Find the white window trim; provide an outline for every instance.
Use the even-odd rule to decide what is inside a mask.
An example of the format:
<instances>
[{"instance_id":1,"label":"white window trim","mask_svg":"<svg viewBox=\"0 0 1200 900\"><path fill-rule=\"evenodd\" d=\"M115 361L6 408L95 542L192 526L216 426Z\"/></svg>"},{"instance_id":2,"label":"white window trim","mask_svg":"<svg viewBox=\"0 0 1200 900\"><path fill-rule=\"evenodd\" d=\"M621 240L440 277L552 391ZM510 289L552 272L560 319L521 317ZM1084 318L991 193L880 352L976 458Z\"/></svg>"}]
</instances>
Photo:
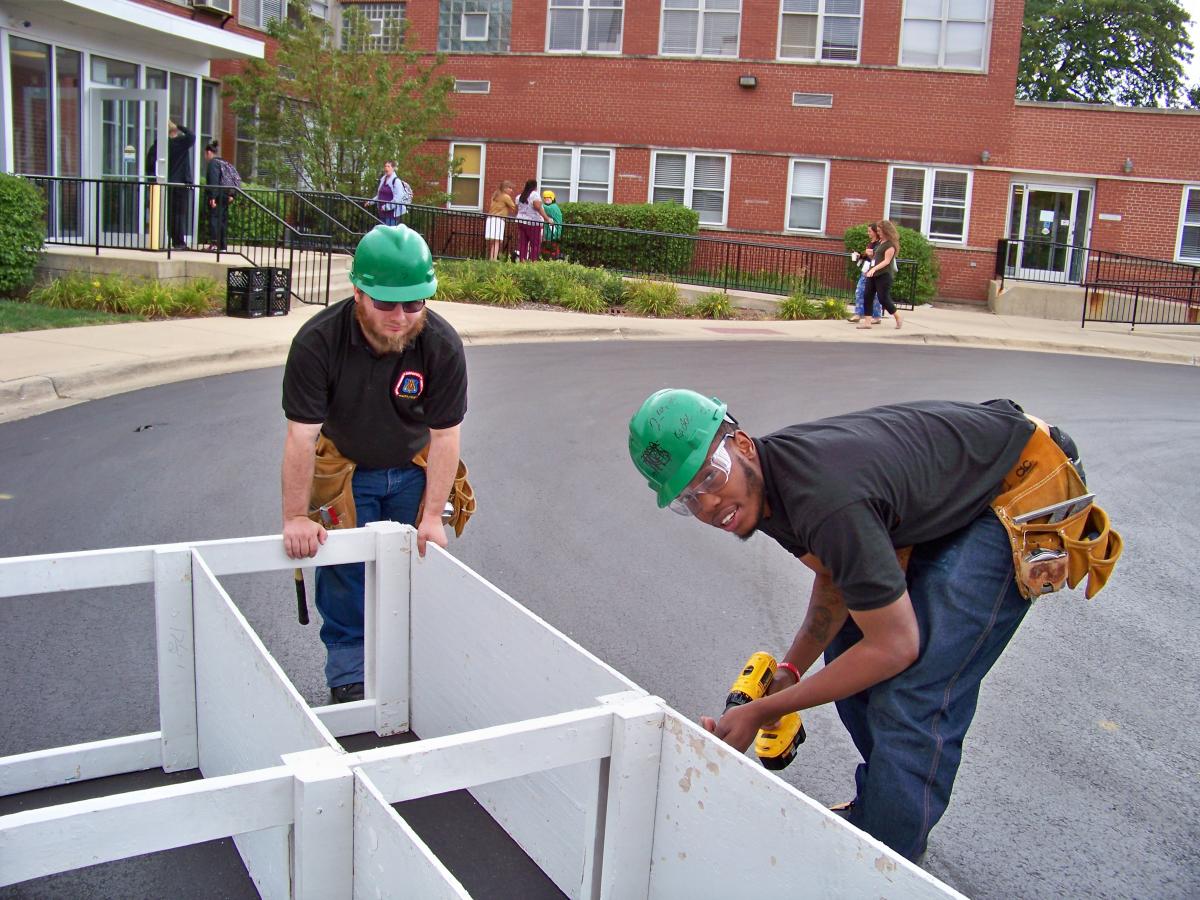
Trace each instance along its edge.
<instances>
[{"instance_id":1,"label":"white window trim","mask_svg":"<svg viewBox=\"0 0 1200 900\"><path fill-rule=\"evenodd\" d=\"M468 11L464 10L461 16L460 23L460 39L463 42L484 43L488 41L490 33L490 12L486 11ZM468 37L467 32L467 20L469 16L480 16L481 14L484 18L484 33L482 37Z\"/></svg>"},{"instance_id":2,"label":"white window trim","mask_svg":"<svg viewBox=\"0 0 1200 900\"><path fill-rule=\"evenodd\" d=\"M607 202L612 203L614 187L615 157L615 148L610 146L594 145L545 144L539 146L537 178L539 186L543 186L544 177L542 169L545 150L566 150L571 152L570 188L566 198L556 195L557 202L577 202L579 179L580 160L583 151L607 152L609 154Z\"/></svg>"},{"instance_id":3,"label":"white window trim","mask_svg":"<svg viewBox=\"0 0 1200 900\"><path fill-rule=\"evenodd\" d=\"M973 187L973 170L959 167L947 166L896 163L889 165L883 217L889 219L892 200L893 173L897 169L919 169L925 172L923 188L921 219L921 233L932 243L959 246L964 246L968 243ZM937 172L965 173L967 178L963 224L963 232L961 238L934 237L929 234L932 214L934 182Z\"/></svg>"},{"instance_id":4,"label":"white window trim","mask_svg":"<svg viewBox=\"0 0 1200 900\"><path fill-rule=\"evenodd\" d=\"M692 200L695 157L700 156L725 158L726 163L724 169L725 179L723 190L723 198L721 220L717 223L700 223L700 227L710 229L723 229L728 227L728 211L730 195L732 160L731 154L698 150L654 150L651 156L648 184L647 203L653 203L657 159L659 155L686 156L684 183L684 206L692 209Z\"/></svg>"},{"instance_id":5,"label":"white window trim","mask_svg":"<svg viewBox=\"0 0 1200 900\"><path fill-rule=\"evenodd\" d=\"M863 25L865 17L864 7L869 0L862 0L858 17L858 38L854 60L845 60L823 59L821 53L826 13L825 7L829 0L819 0L819 8L817 14L817 40L816 55L811 59L782 56L783 23L785 14L783 10L783 0L779 1L776 59L782 62L808 64L835 65L856 65L860 63L863 37ZM851 18L851 16L840 14L831 14L835 18ZM793 13L789 15L803 15Z\"/></svg>"},{"instance_id":6,"label":"white window trim","mask_svg":"<svg viewBox=\"0 0 1200 900\"><path fill-rule=\"evenodd\" d=\"M580 49L550 49L551 12L550 3L547 4L545 52L554 55L570 55L615 56L623 54L623 42L626 23L625 13L627 8L624 0L619 8L622 14L620 34L617 48L613 50L587 50L590 18L588 14L592 11L591 0L584 0L583 13L583 25L580 41ZM616 7L595 7L599 9L613 9ZM562 9L578 9L578 7L564 8Z\"/></svg>"},{"instance_id":7,"label":"white window trim","mask_svg":"<svg viewBox=\"0 0 1200 900\"><path fill-rule=\"evenodd\" d=\"M1189 193L1194 192L1200 195L1200 184L1185 184L1182 189L1181 194L1179 221L1175 242L1173 258L1177 262L1188 264L1200 263L1200 257L1186 257L1182 255L1182 243L1185 224L1185 218ZM1200 222L1190 227L1200 228Z\"/></svg>"},{"instance_id":8,"label":"white window trim","mask_svg":"<svg viewBox=\"0 0 1200 900\"><path fill-rule=\"evenodd\" d=\"M477 202L474 206L459 205L453 204L453 194L454 178L463 176L449 175L447 182L447 193L450 198L447 202L447 209L482 211L483 203L484 186L486 178L486 158L487 146L484 142L470 141L450 142L449 161L453 161L457 155L457 148L461 146L466 147L480 147L480 171L478 176L479 184Z\"/></svg>"},{"instance_id":9,"label":"white window trim","mask_svg":"<svg viewBox=\"0 0 1200 900\"><path fill-rule=\"evenodd\" d=\"M788 159L788 185L784 218L784 230L789 233L808 234L824 234L826 230L829 192L830 164L828 160L799 157L793 157ZM789 225L791 199L793 195L794 164L799 162L823 165L824 171L821 202L821 212L820 225L818 229L794 228Z\"/></svg>"},{"instance_id":10,"label":"white window trim","mask_svg":"<svg viewBox=\"0 0 1200 900\"><path fill-rule=\"evenodd\" d=\"M942 30L939 46L939 63L932 66L909 64L903 63L904 47L904 24L907 18L909 0L905 0L901 12L897 52L897 66L907 69L949 71L979 74L988 74L989 70L991 40L994 22L994 0L987 0L984 22L984 38L981 57L981 64L979 68L966 68L946 66L944 62L946 47L945 32L948 21L948 0L943 0L943 13L940 21ZM978 20L956 19L963 22Z\"/></svg>"},{"instance_id":11,"label":"white window trim","mask_svg":"<svg viewBox=\"0 0 1200 900\"><path fill-rule=\"evenodd\" d=\"M740 59L740 36L743 24L743 12L741 0L739 0L737 12L738 20L738 39L735 53L731 55L717 54L707 54L703 52L704 38L704 18L706 10L706 0L700 0L701 6L696 12L699 17L699 26L697 30L697 42L694 53L666 53L662 47L665 36L665 10L663 0L659 0L659 8L660 32L658 46L658 55L671 58L688 58L725 59L729 60ZM713 10L713 12L726 13L732 12L729 10Z\"/></svg>"}]
</instances>

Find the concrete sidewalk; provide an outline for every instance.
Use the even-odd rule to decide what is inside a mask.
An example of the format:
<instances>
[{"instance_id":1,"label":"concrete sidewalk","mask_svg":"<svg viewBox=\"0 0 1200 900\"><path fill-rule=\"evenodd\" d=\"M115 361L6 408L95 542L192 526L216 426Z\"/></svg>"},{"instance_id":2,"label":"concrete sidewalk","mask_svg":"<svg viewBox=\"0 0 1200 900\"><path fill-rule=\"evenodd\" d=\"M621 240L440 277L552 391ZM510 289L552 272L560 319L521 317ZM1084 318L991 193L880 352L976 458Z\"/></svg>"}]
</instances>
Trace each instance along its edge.
<instances>
[{"instance_id":1,"label":"concrete sidewalk","mask_svg":"<svg viewBox=\"0 0 1200 900\"><path fill-rule=\"evenodd\" d=\"M1200 357L1200 326L1142 327L1132 332L1128 326L1063 322L1012 316L998 316L985 311L924 307L903 314L904 328L895 330L891 319L867 331L842 321L733 321L644 319L630 316L591 315L552 310L507 310L487 306L436 302L429 304L454 325L468 345L563 340L780 340L951 345L1093 355L1196 366ZM250 320L222 317L122 324L0 334L0 423L77 403L161 383L282 364L295 331L323 307L299 307L286 316Z\"/></svg>"}]
</instances>

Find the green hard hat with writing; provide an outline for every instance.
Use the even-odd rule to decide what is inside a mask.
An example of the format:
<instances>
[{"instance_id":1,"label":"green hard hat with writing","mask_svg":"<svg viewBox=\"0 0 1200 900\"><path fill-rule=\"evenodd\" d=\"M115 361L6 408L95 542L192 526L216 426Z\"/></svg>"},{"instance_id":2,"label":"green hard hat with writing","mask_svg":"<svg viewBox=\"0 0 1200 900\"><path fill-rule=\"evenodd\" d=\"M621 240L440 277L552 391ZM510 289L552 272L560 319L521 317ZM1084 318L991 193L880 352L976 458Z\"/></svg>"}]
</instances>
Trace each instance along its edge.
<instances>
[{"instance_id":1,"label":"green hard hat with writing","mask_svg":"<svg viewBox=\"0 0 1200 900\"><path fill-rule=\"evenodd\" d=\"M716 398L707 398L697 392L685 389L663 389L652 394L632 417L629 426L629 453L634 464L656 494L659 509L668 506L684 489L707 461L711 444L726 416L727 405Z\"/></svg>"},{"instance_id":2,"label":"green hard hat with writing","mask_svg":"<svg viewBox=\"0 0 1200 900\"><path fill-rule=\"evenodd\" d=\"M406 302L426 299L436 294L437 284L431 252L422 236L404 225L377 225L361 239L356 249L349 278L350 282L373 299L384 302Z\"/></svg>"}]
</instances>

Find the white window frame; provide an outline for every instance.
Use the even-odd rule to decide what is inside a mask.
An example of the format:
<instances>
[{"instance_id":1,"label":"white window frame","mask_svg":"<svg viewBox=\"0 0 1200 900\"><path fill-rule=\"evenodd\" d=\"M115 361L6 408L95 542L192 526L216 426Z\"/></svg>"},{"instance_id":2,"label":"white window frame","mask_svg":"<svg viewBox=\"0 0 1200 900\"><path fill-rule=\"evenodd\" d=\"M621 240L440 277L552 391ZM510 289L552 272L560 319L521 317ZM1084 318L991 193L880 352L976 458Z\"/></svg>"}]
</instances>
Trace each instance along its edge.
<instances>
[{"instance_id":1,"label":"white window frame","mask_svg":"<svg viewBox=\"0 0 1200 900\"><path fill-rule=\"evenodd\" d=\"M784 214L784 230L790 233L813 234L824 234L826 229L829 191L830 164L828 160L797 157L788 159L788 183L787 202ZM823 167L823 174L820 223L817 229L794 227L790 224L791 204L794 194L794 181L795 167L796 163L819 165Z\"/></svg>"},{"instance_id":2,"label":"white window frame","mask_svg":"<svg viewBox=\"0 0 1200 900\"><path fill-rule=\"evenodd\" d=\"M471 11L463 10L460 21L460 39L462 42L481 43L487 43L490 33L490 12L486 11ZM482 15L484 22L483 37L468 37L467 22L469 17L478 17Z\"/></svg>"},{"instance_id":3,"label":"white window frame","mask_svg":"<svg viewBox=\"0 0 1200 900\"><path fill-rule=\"evenodd\" d=\"M826 13L826 7L830 0L817 0L818 9L815 14L817 18L815 55L811 58L782 55L785 16L815 15L812 13L784 12L784 0L780 0L777 47L777 59L790 62L810 62L837 65L852 65L860 62L862 45L864 12L863 7L867 0L861 0L857 16L841 13ZM825 20L827 16L842 19L857 18L858 30L854 59L825 59L822 54Z\"/></svg>"},{"instance_id":4,"label":"white window frame","mask_svg":"<svg viewBox=\"0 0 1200 900\"><path fill-rule=\"evenodd\" d=\"M942 10L938 18L910 15L909 8L913 0L905 0L901 18L898 53L898 66L910 68L921 68L950 69L956 71L987 73L990 54L990 45L994 15L994 7L993 0L985 0L984 19L950 19L949 8L953 0L941 0ZM948 25L953 22L983 24L984 34L979 67L948 66L945 62L947 43L946 37ZM940 24L940 28L937 63L931 66L927 64L904 63L905 46L904 39L905 24L910 21L935 21Z\"/></svg>"},{"instance_id":5,"label":"white window frame","mask_svg":"<svg viewBox=\"0 0 1200 900\"><path fill-rule=\"evenodd\" d=\"M657 161L659 156L685 156L684 193L684 206L692 209L692 199L694 188L694 176L695 162L697 157L712 157L725 159L721 220L716 223L701 222L700 227L712 229L727 227L732 163L732 154L715 152L678 150L654 150L651 155L647 203L653 203L656 184Z\"/></svg>"},{"instance_id":6,"label":"white window frame","mask_svg":"<svg viewBox=\"0 0 1200 900\"><path fill-rule=\"evenodd\" d=\"M950 166L937 166L894 164L889 166L887 186L884 209L884 218L891 218L892 194L895 170L919 170L924 172L921 223L920 232L932 242L942 244L966 245L969 232L973 185L973 170ZM961 238L930 235L935 180L938 173L966 174L966 188L963 213L963 226Z\"/></svg>"},{"instance_id":7,"label":"white window frame","mask_svg":"<svg viewBox=\"0 0 1200 900\"><path fill-rule=\"evenodd\" d=\"M691 0L697 4L694 11L698 17L697 40L692 52L666 52L663 47L666 27L666 12L690 12L690 9L673 8L669 11L666 6L667 0L660 0L660 32L658 48L660 56L673 57L698 57L718 59L740 59L740 34L743 22L742 15L742 1L738 0L736 14L738 19L737 42L733 54L703 53L705 30L705 17L707 13L722 14L730 14L733 10L721 9L707 9L710 0Z\"/></svg>"},{"instance_id":8,"label":"white window frame","mask_svg":"<svg viewBox=\"0 0 1200 900\"><path fill-rule=\"evenodd\" d=\"M480 170L478 176L479 185L476 205L471 206L454 204L453 199L454 179L476 177L472 175L449 175L447 182L447 194L450 199L447 202L447 209L482 211L483 205L484 186L486 175L486 158L487 146L484 142L472 141L450 142L449 161L453 161L458 155L456 151L460 147L480 147Z\"/></svg>"},{"instance_id":9,"label":"white window frame","mask_svg":"<svg viewBox=\"0 0 1200 900\"><path fill-rule=\"evenodd\" d=\"M539 147L537 177L539 186L545 187L543 169L545 151L571 151L570 184L566 196L559 189L551 187L556 193L556 201L561 202L578 202L580 162L583 152L600 153L608 153L607 198L604 202L611 203L614 189L615 155L615 148L606 146L545 144Z\"/></svg>"},{"instance_id":10,"label":"white window frame","mask_svg":"<svg viewBox=\"0 0 1200 900\"><path fill-rule=\"evenodd\" d=\"M266 30L269 22L275 18L267 19L263 11L266 0L239 0L238 7L238 23L259 30ZM280 0L280 11L279 20L286 21L288 0Z\"/></svg>"},{"instance_id":11,"label":"white window frame","mask_svg":"<svg viewBox=\"0 0 1200 900\"><path fill-rule=\"evenodd\" d=\"M623 44L625 21L625 0L620 0L619 6L593 6L594 0L582 0L582 6L559 6L559 0L549 0L547 7L547 16L545 52L558 55L584 55L609 56L620 55L623 51ZM588 42L592 10L612 10L617 8L621 13L621 26L616 50L588 50ZM579 49L551 48L551 20L556 9L581 12L583 25L581 32Z\"/></svg>"},{"instance_id":12,"label":"white window frame","mask_svg":"<svg viewBox=\"0 0 1200 900\"><path fill-rule=\"evenodd\" d=\"M1178 262L1193 264L1200 263L1200 254L1194 257L1184 256L1182 252L1183 246L1183 237L1185 228L1195 228L1200 232L1200 219L1193 223L1189 223L1185 221L1189 196L1192 192L1196 192L1200 203L1200 184L1189 184L1183 186L1180 208L1179 223L1175 245L1174 259Z\"/></svg>"}]
</instances>

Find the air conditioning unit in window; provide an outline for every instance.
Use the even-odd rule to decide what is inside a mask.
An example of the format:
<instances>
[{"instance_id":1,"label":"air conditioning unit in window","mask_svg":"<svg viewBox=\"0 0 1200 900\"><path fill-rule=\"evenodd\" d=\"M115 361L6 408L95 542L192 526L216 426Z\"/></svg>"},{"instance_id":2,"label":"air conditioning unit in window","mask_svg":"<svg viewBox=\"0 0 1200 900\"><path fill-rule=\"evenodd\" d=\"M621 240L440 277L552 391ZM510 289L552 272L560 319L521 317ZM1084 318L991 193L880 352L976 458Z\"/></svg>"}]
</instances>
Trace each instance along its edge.
<instances>
[{"instance_id":1,"label":"air conditioning unit in window","mask_svg":"<svg viewBox=\"0 0 1200 900\"><path fill-rule=\"evenodd\" d=\"M232 16L232 0L191 0L191 4L194 9L199 10L217 13L227 16Z\"/></svg>"}]
</instances>

